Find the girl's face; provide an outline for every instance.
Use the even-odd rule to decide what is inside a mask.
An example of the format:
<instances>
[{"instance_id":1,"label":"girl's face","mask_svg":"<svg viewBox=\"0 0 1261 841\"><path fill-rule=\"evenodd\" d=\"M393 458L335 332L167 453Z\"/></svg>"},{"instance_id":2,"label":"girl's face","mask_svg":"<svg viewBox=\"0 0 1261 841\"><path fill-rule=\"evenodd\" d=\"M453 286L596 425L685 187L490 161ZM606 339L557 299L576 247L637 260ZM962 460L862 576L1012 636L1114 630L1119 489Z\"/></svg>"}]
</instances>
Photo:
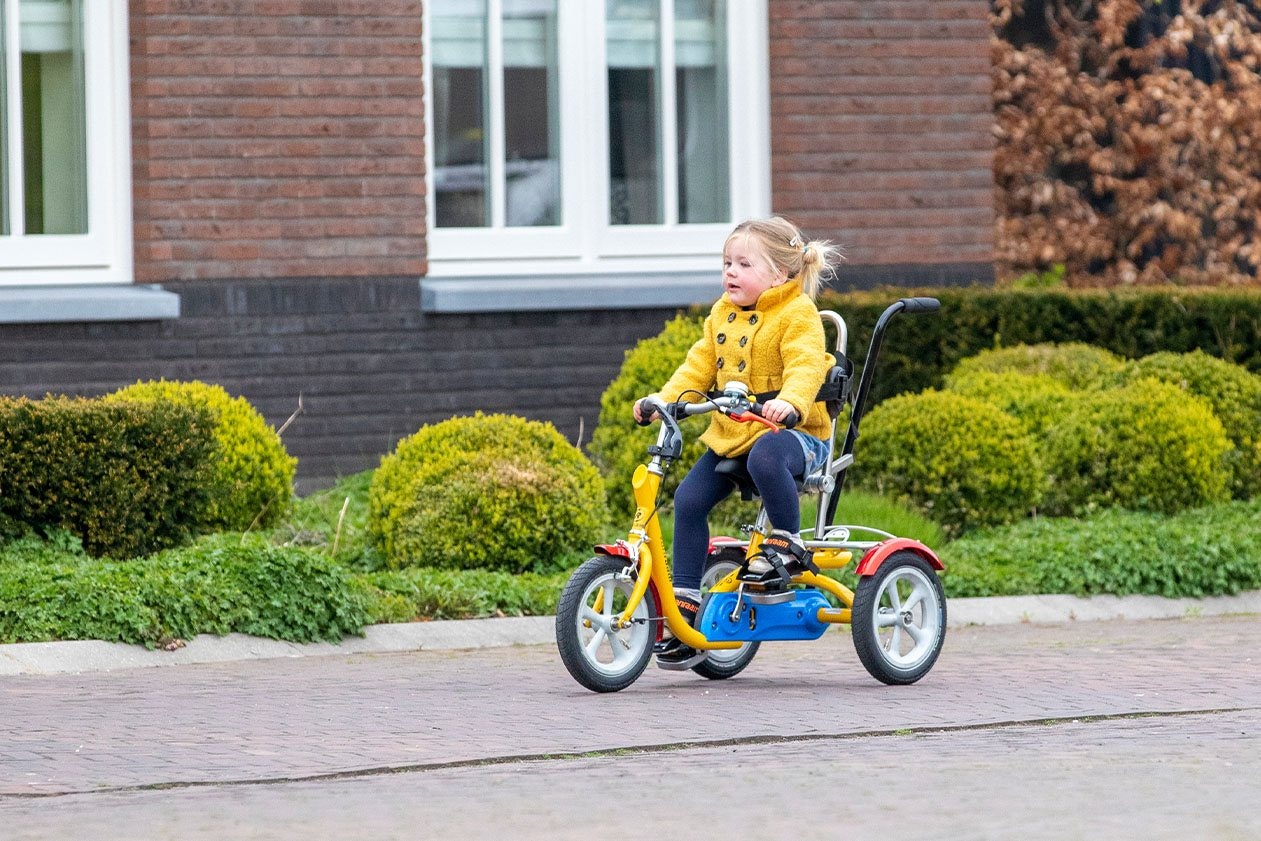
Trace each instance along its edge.
<instances>
[{"instance_id":1,"label":"girl's face","mask_svg":"<svg viewBox=\"0 0 1261 841\"><path fill-rule=\"evenodd\" d=\"M742 307L752 306L766 290L784 283L787 279L786 273L775 268L765 256L752 238L747 236L736 236L729 240L724 249L723 259L724 267L723 278L724 290L732 304Z\"/></svg>"}]
</instances>

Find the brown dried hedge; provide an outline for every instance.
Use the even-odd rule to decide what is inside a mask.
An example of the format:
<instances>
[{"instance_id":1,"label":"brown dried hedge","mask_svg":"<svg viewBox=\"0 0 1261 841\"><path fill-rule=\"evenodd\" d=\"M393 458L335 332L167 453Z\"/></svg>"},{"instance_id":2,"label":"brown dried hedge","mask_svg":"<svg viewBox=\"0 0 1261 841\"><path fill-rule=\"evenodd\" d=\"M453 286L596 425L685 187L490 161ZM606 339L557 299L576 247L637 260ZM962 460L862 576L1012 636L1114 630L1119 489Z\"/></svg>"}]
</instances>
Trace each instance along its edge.
<instances>
[{"instance_id":1,"label":"brown dried hedge","mask_svg":"<svg viewBox=\"0 0 1261 841\"><path fill-rule=\"evenodd\" d=\"M1261 279L1261 12L1255 3L1235 0L992 0L995 125L996 262L1000 278L1050 270L1061 263L1071 286L1149 285L1171 282L1193 285L1257 285Z\"/></svg>"}]
</instances>

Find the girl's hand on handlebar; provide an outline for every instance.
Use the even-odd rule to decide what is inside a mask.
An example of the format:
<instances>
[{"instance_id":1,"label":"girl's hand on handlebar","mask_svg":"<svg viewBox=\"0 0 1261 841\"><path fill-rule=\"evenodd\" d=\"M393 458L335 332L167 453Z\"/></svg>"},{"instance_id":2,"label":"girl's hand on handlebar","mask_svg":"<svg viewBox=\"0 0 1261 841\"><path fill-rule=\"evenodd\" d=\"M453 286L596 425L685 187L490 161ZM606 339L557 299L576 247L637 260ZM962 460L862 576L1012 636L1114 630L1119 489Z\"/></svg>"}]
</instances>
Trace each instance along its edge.
<instances>
[{"instance_id":1,"label":"girl's hand on handlebar","mask_svg":"<svg viewBox=\"0 0 1261 841\"><path fill-rule=\"evenodd\" d=\"M653 409L650 415L645 414L646 407L643 405L647 398L641 398L633 403L633 415L637 424L641 426L647 426L653 421L659 419L659 413Z\"/></svg>"},{"instance_id":2,"label":"girl's hand on handlebar","mask_svg":"<svg viewBox=\"0 0 1261 841\"><path fill-rule=\"evenodd\" d=\"M786 427L794 426L799 420L798 412L789 402L775 398L767 401L760 408L760 414L767 419Z\"/></svg>"}]
</instances>

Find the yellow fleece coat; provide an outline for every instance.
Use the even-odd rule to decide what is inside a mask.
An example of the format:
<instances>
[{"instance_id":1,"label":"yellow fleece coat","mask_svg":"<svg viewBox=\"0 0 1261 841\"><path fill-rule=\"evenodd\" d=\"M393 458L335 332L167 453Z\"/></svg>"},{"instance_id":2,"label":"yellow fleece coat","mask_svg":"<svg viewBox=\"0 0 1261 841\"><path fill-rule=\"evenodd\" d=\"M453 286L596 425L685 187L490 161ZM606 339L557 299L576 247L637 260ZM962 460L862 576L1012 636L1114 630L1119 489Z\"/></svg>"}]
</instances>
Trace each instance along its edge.
<instances>
[{"instance_id":1,"label":"yellow fleece coat","mask_svg":"<svg viewBox=\"0 0 1261 841\"><path fill-rule=\"evenodd\" d=\"M686 359L658 393L663 400L699 402L704 397L683 393L689 390L703 393L724 388L731 381L743 382L753 394L779 390L778 398L791 404L803 420L795 428L826 441L830 436L830 421L824 403L814 401L834 360L825 345L825 336L819 313L812 299L803 293L799 281L792 280L764 292L751 309L744 309L731 303L726 294L716 302L704 324L704 336L689 349ZM759 436L771 431L759 423L739 423L716 411L700 440L721 457L734 457L747 453Z\"/></svg>"}]
</instances>

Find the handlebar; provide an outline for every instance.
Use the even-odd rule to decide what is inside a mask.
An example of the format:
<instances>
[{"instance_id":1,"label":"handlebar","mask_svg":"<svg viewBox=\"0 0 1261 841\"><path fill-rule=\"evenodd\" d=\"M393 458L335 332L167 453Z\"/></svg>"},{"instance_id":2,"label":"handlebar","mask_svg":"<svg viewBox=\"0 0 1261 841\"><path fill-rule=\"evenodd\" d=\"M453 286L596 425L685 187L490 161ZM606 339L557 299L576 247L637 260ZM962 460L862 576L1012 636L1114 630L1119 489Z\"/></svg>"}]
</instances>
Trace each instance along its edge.
<instances>
[{"instance_id":1,"label":"handlebar","mask_svg":"<svg viewBox=\"0 0 1261 841\"><path fill-rule=\"evenodd\" d=\"M801 421L798 415L795 411L781 425L762 416L762 407L745 396L734 394L725 394L698 402L689 402L679 401L668 403L655 397L643 398L641 402L641 413L646 419L638 424L645 427L652 422L651 417L654 412L662 417L677 420L714 411L721 411L736 421L761 423L776 432L783 428L790 429Z\"/></svg>"}]
</instances>

